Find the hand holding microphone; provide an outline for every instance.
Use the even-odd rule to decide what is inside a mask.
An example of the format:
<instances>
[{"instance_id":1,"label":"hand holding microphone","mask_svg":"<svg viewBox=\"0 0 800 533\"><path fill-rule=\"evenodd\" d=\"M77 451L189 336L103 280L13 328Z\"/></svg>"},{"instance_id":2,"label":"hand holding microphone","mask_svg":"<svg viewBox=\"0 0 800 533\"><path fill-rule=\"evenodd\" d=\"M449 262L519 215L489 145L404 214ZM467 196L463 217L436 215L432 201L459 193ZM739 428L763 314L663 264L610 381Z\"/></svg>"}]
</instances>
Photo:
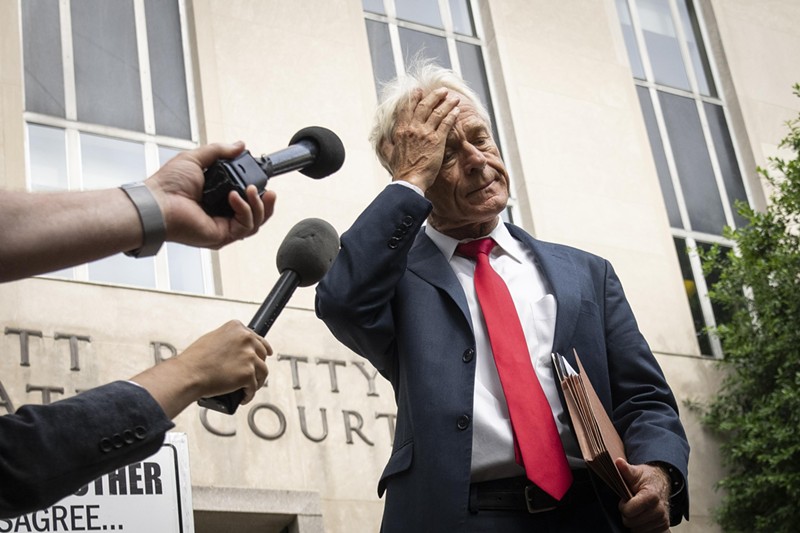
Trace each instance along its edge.
<instances>
[{"instance_id":1,"label":"hand holding microphone","mask_svg":"<svg viewBox=\"0 0 800 533\"><path fill-rule=\"evenodd\" d=\"M213 143L180 153L169 161L144 183L154 199L145 211L137 206L144 231L138 244L152 248L154 254L164 240L214 249L255 234L263 223L273 214L276 193L266 190L267 180L272 176L296 170L318 180L340 169L345 159L344 147L336 134L322 127L308 127L297 132L292 138L288 147L256 160L245 150L242 143L229 144Z\"/></svg>"},{"instance_id":2,"label":"hand holding microphone","mask_svg":"<svg viewBox=\"0 0 800 533\"><path fill-rule=\"evenodd\" d=\"M225 392L238 387L242 394L242 403L249 401L263 384L269 374L265 359L274 352L267 341L238 321L232 320L207 333L195 341L180 354L142 372L130 380L145 388L160 406L168 418L173 418L199 398Z\"/></svg>"},{"instance_id":3,"label":"hand holding microphone","mask_svg":"<svg viewBox=\"0 0 800 533\"><path fill-rule=\"evenodd\" d=\"M213 143L200 146L192 150L181 152L167 162L144 183L155 201L153 212L146 212L139 208L139 221L144 230L143 243L154 240L155 235L148 235L147 229L157 220L163 231L157 236L162 240L193 246L216 249L255 234L273 212L276 193L268 191L261 195L252 187L245 196L231 195L229 204L233 207L233 216L229 218L209 216L202 206L202 193L205 179L203 171L220 159L235 158L243 152L244 144L239 142L234 144ZM127 227L133 229L136 225L132 220Z\"/></svg>"},{"instance_id":4,"label":"hand holding microphone","mask_svg":"<svg viewBox=\"0 0 800 533\"><path fill-rule=\"evenodd\" d=\"M309 218L297 223L289 232L279 248L276 261L281 276L250 322L247 327L264 337L298 286L306 287L318 282L329 269L339 250L339 237L335 229L327 222L321 219ZM230 393L203 399L197 401L200 406L230 414L234 414L245 395L242 389Z\"/></svg>"}]
</instances>

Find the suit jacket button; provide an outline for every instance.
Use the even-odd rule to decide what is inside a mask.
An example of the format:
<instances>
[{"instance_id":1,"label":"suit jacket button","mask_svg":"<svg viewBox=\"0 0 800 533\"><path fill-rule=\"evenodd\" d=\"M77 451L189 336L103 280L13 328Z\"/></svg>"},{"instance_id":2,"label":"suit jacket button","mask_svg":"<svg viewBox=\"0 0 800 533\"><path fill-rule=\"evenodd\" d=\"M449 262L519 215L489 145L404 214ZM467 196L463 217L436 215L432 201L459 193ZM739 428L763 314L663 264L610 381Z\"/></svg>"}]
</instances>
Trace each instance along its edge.
<instances>
[{"instance_id":1,"label":"suit jacket button","mask_svg":"<svg viewBox=\"0 0 800 533\"><path fill-rule=\"evenodd\" d=\"M407 228L411 227L413 223L414 219L411 215L406 215L403 219L402 221L402 225Z\"/></svg>"},{"instance_id":2,"label":"suit jacket button","mask_svg":"<svg viewBox=\"0 0 800 533\"><path fill-rule=\"evenodd\" d=\"M102 438L100 442L100 448L102 452L106 453L112 450L113 446L110 439L108 438Z\"/></svg>"},{"instance_id":3,"label":"suit jacket button","mask_svg":"<svg viewBox=\"0 0 800 533\"><path fill-rule=\"evenodd\" d=\"M461 430L465 430L469 427L470 423L470 417L467 415L463 415L458 418L457 423L457 427Z\"/></svg>"},{"instance_id":4,"label":"suit jacket button","mask_svg":"<svg viewBox=\"0 0 800 533\"><path fill-rule=\"evenodd\" d=\"M129 429L127 429L123 431L123 439L126 444L132 444L134 441L134 432Z\"/></svg>"},{"instance_id":5,"label":"suit jacket button","mask_svg":"<svg viewBox=\"0 0 800 533\"><path fill-rule=\"evenodd\" d=\"M113 435L111 440L114 448L121 448L124 444L123 438L119 433Z\"/></svg>"},{"instance_id":6,"label":"suit jacket button","mask_svg":"<svg viewBox=\"0 0 800 533\"><path fill-rule=\"evenodd\" d=\"M397 248L400 241L400 239L396 237L392 237L389 241L388 243L388 247L392 249L396 249Z\"/></svg>"},{"instance_id":7,"label":"suit jacket button","mask_svg":"<svg viewBox=\"0 0 800 533\"><path fill-rule=\"evenodd\" d=\"M468 348L463 352L462 356L462 360L464 363L468 363L472 361L474 358L475 352L473 348Z\"/></svg>"},{"instance_id":8,"label":"suit jacket button","mask_svg":"<svg viewBox=\"0 0 800 533\"><path fill-rule=\"evenodd\" d=\"M142 440L145 438L147 434L147 429L143 426L137 426L134 430L135 439Z\"/></svg>"}]
</instances>

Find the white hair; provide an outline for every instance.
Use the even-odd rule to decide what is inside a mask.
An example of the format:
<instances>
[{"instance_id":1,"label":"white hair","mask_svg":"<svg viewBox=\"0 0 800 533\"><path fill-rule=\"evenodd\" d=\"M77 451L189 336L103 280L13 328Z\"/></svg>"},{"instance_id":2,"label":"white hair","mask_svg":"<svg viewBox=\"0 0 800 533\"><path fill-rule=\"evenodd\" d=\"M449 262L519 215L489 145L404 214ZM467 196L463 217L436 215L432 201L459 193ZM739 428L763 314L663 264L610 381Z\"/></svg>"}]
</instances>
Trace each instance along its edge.
<instances>
[{"instance_id":1,"label":"white hair","mask_svg":"<svg viewBox=\"0 0 800 533\"><path fill-rule=\"evenodd\" d=\"M491 125L489 114L478 96L459 75L449 69L443 68L435 64L430 60L414 60L406 73L386 83L383 87L381 93L381 101L375 113L373 125L369 138L371 144L380 162L389 172L393 173L389 163L382 152L381 147L384 140L391 140L392 135L398 111L401 106L408 102L416 89L421 89L425 95L438 88L445 87L459 93L471 101L480 116L486 121L487 125Z\"/></svg>"}]
</instances>

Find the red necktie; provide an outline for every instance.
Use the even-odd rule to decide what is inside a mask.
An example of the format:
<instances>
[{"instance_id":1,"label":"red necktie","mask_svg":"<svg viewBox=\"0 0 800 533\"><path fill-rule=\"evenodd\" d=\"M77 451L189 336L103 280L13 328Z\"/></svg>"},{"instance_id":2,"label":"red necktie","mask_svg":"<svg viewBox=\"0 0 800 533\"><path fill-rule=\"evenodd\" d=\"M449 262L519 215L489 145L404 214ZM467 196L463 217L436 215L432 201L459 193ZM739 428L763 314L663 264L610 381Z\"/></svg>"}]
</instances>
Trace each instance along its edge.
<instances>
[{"instance_id":1,"label":"red necktie","mask_svg":"<svg viewBox=\"0 0 800 533\"><path fill-rule=\"evenodd\" d=\"M474 276L475 287L484 318L502 387L505 394L516 445L528 478L555 499L560 500L572 484L572 474L553 418L551 409L533 368L525 337L510 292L501 277L490 266L488 256L495 244L490 237L457 245L456 253L465 257L476 259L477 263Z\"/></svg>"}]
</instances>

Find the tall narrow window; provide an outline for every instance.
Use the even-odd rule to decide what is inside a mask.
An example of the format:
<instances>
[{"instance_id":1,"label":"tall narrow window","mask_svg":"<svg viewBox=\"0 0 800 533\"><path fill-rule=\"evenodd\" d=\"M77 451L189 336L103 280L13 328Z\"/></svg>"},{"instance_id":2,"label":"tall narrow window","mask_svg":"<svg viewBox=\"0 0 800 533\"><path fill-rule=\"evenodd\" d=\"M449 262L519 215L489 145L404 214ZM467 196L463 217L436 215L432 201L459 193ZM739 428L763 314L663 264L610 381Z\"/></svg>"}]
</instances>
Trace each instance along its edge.
<instances>
[{"instance_id":1,"label":"tall narrow window","mask_svg":"<svg viewBox=\"0 0 800 533\"><path fill-rule=\"evenodd\" d=\"M61 0L27 0L21 3L25 89L25 118L27 126L30 189L43 191L111 188L148 177L178 151L195 147L197 136L193 114L190 65L185 37L183 0ZM169 244L155 258L135 259L120 255L50 274L65 278L204 293L212 291L209 252L185 249Z\"/></svg>"},{"instance_id":2,"label":"tall narrow window","mask_svg":"<svg viewBox=\"0 0 800 533\"><path fill-rule=\"evenodd\" d=\"M490 114L495 139L502 152L483 52L483 43L472 2L467 0L362 0L370 49L376 92L380 93L382 84L402 74L414 59L429 59L441 66L458 72L476 93ZM507 221L511 219L515 201L512 190L509 206L503 214Z\"/></svg>"},{"instance_id":3,"label":"tall narrow window","mask_svg":"<svg viewBox=\"0 0 800 533\"><path fill-rule=\"evenodd\" d=\"M745 223L734 207L737 201L748 202L748 195L727 121L725 103L717 92L710 61L703 42L702 22L691 0L616 0L621 26L665 204L698 336L701 354L720 357L722 353L718 339L705 333L705 328L715 326L720 310L713 307L708 297L708 287L714 281L704 279L698 251L714 243L731 246L722 236L724 226L737 227Z\"/></svg>"}]
</instances>

